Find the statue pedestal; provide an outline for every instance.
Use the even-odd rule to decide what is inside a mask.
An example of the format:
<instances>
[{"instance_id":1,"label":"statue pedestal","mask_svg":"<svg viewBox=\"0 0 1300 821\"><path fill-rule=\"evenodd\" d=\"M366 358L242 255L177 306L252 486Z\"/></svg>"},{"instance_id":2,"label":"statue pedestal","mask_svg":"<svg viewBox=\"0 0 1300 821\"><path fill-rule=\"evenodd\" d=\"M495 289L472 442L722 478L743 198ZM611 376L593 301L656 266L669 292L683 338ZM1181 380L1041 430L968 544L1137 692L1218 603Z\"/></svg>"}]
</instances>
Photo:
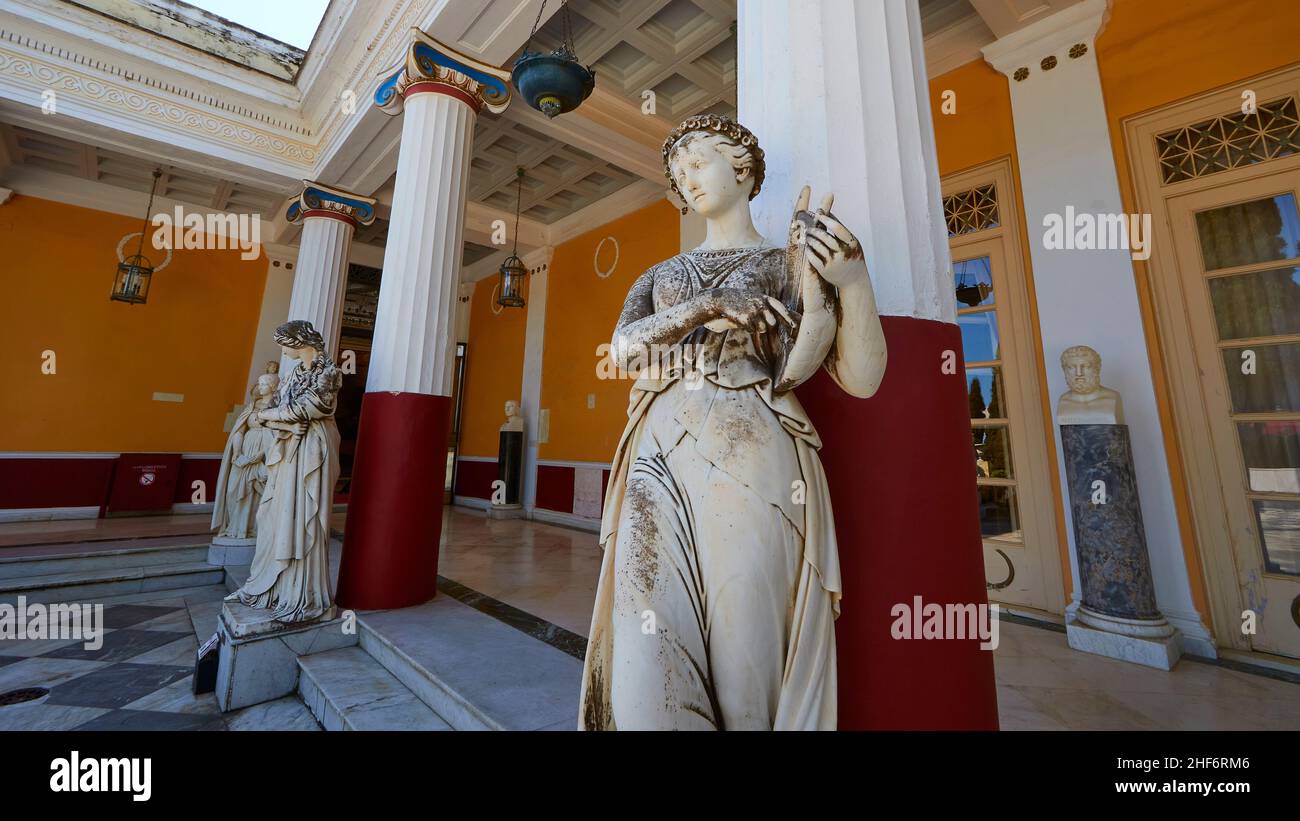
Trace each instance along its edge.
<instances>
[{"instance_id":1,"label":"statue pedestal","mask_svg":"<svg viewBox=\"0 0 1300 821\"><path fill-rule=\"evenodd\" d=\"M1067 610L1067 641L1075 649L1167 670L1171 669L1181 655L1181 637L1161 614L1156 603L1127 426L1122 424L1061 424L1061 434L1081 585L1082 604Z\"/></svg>"},{"instance_id":2,"label":"statue pedestal","mask_svg":"<svg viewBox=\"0 0 1300 821\"><path fill-rule=\"evenodd\" d=\"M217 566L226 566L247 565L251 564L256 549L256 538L237 538L218 536L211 540L206 563Z\"/></svg>"},{"instance_id":3,"label":"statue pedestal","mask_svg":"<svg viewBox=\"0 0 1300 821\"><path fill-rule=\"evenodd\" d=\"M286 624L270 619L269 611L251 608L235 602L225 602L218 624L219 656L215 691L219 708L224 712L279 698L295 691L298 681L298 657L358 644L358 636L354 628L351 633L344 633L344 620L333 607L325 616L311 622Z\"/></svg>"}]
</instances>

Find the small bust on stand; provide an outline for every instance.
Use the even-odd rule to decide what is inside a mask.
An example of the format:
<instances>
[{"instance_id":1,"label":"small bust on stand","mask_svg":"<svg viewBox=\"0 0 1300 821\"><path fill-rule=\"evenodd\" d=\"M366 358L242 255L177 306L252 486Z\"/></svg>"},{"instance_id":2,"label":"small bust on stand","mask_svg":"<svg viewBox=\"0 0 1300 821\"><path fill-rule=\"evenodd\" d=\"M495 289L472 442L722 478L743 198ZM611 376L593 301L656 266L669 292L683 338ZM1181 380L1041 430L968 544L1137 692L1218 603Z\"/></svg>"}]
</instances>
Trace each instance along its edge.
<instances>
[{"instance_id":1,"label":"small bust on stand","mask_svg":"<svg viewBox=\"0 0 1300 821\"><path fill-rule=\"evenodd\" d=\"M1124 424L1122 401L1119 392L1100 385L1101 356L1093 349L1083 344L1067 348L1061 355L1061 363L1069 389L1059 397L1057 411L1057 422L1063 425Z\"/></svg>"},{"instance_id":2,"label":"small bust on stand","mask_svg":"<svg viewBox=\"0 0 1300 821\"><path fill-rule=\"evenodd\" d=\"M1059 399L1057 409L1080 582L1078 599L1066 609L1067 644L1074 649L1168 670L1173 668L1181 652L1180 639L1160 611L1156 598L1145 536L1133 454L1119 393L1100 384L1101 358L1093 348L1081 344L1065 349L1060 359L1069 389Z\"/></svg>"}]
</instances>

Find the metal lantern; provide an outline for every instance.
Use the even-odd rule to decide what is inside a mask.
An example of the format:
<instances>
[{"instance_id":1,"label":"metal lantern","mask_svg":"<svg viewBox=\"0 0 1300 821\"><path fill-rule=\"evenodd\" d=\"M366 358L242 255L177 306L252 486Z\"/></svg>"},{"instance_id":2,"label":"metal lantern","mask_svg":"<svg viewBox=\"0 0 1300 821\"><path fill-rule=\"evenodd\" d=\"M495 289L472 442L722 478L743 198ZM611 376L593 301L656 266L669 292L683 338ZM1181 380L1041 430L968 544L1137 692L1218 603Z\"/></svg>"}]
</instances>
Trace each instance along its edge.
<instances>
[{"instance_id":1,"label":"metal lantern","mask_svg":"<svg viewBox=\"0 0 1300 821\"><path fill-rule=\"evenodd\" d=\"M120 262L117 267L116 277L110 299L131 304L142 304L146 303L155 265L142 253L145 237L148 232L149 220L158 180L162 174L161 169L155 169L136 254Z\"/></svg>"},{"instance_id":2,"label":"metal lantern","mask_svg":"<svg viewBox=\"0 0 1300 821\"><path fill-rule=\"evenodd\" d=\"M562 35L560 45L549 54L529 51L527 42L512 71L512 81L519 94L529 106L551 118L576 109L594 90L595 74L591 67L582 66L575 53L567 5L565 1L561 8ZM546 4L544 0L529 38L529 43L535 33Z\"/></svg>"},{"instance_id":3,"label":"metal lantern","mask_svg":"<svg viewBox=\"0 0 1300 821\"><path fill-rule=\"evenodd\" d=\"M522 182L525 172L524 167L517 167L517 195L514 243L511 255L504 260L499 269L500 280L498 293L497 304L506 307L525 307L525 302L522 293L523 281L529 271L517 254L518 231L522 190Z\"/></svg>"},{"instance_id":4,"label":"metal lantern","mask_svg":"<svg viewBox=\"0 0 1300 821\"><path fill-rule=\"evenodd\" d=\"M121 301L133 304L142 304L146 302L152 275L154 270L149 260L139 253L118 264L116 278L111 296L112 300Z\"/></svg>"},{"instance_id":5,"label":"metal lantern","mask_svg":"<svg viewBox=\"0 0 1300 821\"><path fill-rule=\"evenodd\" d=\"M500 285L497 303L505 307L525 307L525 301L522 295L522 287L524 279L528 272L527 268L519 257L512 254L502 264L499 270L500 276Z\"/></svg>"}]
</instances>

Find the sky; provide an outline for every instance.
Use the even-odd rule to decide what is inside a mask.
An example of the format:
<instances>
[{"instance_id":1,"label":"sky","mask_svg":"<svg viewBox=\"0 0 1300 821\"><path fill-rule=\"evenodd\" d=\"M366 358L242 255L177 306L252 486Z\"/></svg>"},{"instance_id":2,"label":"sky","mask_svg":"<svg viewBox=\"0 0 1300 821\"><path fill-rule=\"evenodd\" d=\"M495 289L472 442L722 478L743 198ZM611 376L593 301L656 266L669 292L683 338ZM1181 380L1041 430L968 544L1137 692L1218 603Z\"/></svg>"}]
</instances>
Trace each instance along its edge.
<instances>
[{"instance_id":1,"label":"sky","mask_svg":"<svg viewBox=\"0 0 1300 821\"><path fill-rule=\"evenodd\" d=\"M305 50L307 49L328 5L328 0L185 0L190 4L213 13L273 38Z\"/></svg>"}]
</instances>

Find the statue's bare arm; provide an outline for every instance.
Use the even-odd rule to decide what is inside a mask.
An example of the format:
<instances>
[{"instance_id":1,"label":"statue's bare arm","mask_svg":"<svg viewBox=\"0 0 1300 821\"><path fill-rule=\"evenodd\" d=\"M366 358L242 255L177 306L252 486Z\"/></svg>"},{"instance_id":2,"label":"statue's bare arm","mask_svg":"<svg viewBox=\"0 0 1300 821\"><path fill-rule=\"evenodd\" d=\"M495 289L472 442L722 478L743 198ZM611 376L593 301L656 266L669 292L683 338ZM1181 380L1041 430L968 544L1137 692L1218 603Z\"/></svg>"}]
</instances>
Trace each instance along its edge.
<instances>
[{"instance_id":1,"label":"statue's bare arm","mask_svg":"<svg viewBox=\"0 0 1300 821\"><path fill-rule=\"evenodd\" d=\"M838 289L839 316L816 314L830 312L834 307L820 304L806 305L805 310L814 313L811 321L825 324L834 323L836 327L834 344L825 362L827 370L844 391L858 398L868 398L876 392L884 375L887 361L887 348L870 277L860 246L855 237L829 211L830 197L816 215L816 225L808 230L807 237L811 264L818 275Z\"/></svg>"},{"instance_id":2,"label":"statue's bare arm","mask_svg":"<svg viewBox=\"0 0 1300 821\"><path fill-rule=\"evenodd\" d=\"M707 290L692 298L659 312L654 312L652 272L648 271L634 283L629 292L611 341L611 356L618 369L630 370L646 361L652 346L676 344L697 328L714 320L727 320L732 327L741 327L761 332L777 321L763 295L738 289L724 288Z\"/></svg>"}]
</instances>

